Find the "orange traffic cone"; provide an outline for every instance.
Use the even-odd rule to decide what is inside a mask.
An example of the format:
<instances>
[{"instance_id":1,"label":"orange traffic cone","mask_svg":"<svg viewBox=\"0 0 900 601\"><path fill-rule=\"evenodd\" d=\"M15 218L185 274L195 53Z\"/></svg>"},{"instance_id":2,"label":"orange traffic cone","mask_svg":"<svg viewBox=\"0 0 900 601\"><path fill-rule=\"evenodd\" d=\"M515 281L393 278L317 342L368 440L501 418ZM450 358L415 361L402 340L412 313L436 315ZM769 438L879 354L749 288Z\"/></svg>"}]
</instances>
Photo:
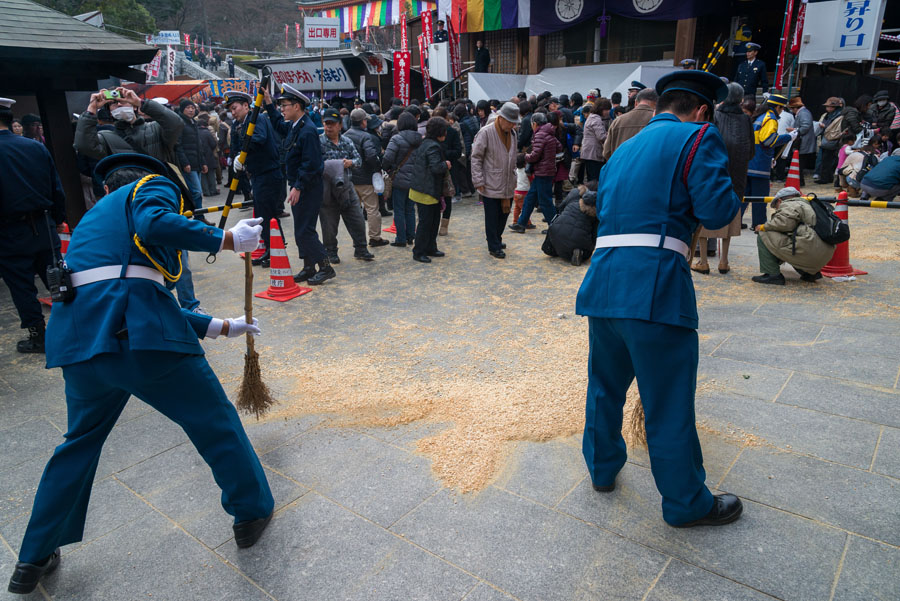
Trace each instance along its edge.
<instances>
[{"instance_id":1,"label":"orange traffic cone","mask_svg":"<svg viewBox=\"0 0 900 601\"><path fill-rule=\"evenodd\" d=\"M383 231L389 233L396 234L396 229L395 222L392 222L392 225L388 228L383 229Z\"/></svg>"},{"instance_id":2,"label":"orange traffic cone","mask_svg":"<svg viewBox=\"0 0 900 601\"><path fill-rule=\"evenodd\" d=\"M849 253L849 241L836 245L834 253L831 260L821 270L822 275L829 277L834 277L864 275L868 272L856 269L850 264ZM837 196L838 200L835 206L834 212L837 217L841 219L844 223L848 223L848 206L846 202L848 194L842 191Z\"/></svg>"},{"instance_id":3,"label":"orange traffic cone","mask_svg":"<svg viewBox=\"0 0 900 601\"><path fill-rule=\"evenodd\" d=\"M292 272L282 236L279 230L277 221L273 217L270 224L270 286L265 292L257 293L255 297L284 302L310 292L312 288L301 287L294 281Z\"/></svg>"},{"instance_id":4,"label":"orange traffic cone","mask_svg":"<svg viewBox=\"0 0 900 601\"><path fill-rule=\"evenodd\" d=\"M60 253L62 258L65 259L68 249L71 237L71 233L67 224L68 223L63 222L62 225L63 229L62 233L58 234L61 242L61 248Z\"/></svg>"},{"instance_id":5,"label":"orange traffic cone","mask_svg":"<svg viewBox=\"0 0 900 601\"><path fill-rule=\"evenodd\" d=\"M793 155L785 183L785 187L793 187L802 193L800 189L800 177L799 154L799 150L794 149Z\"/></svg>"},{"instance_id":6,"label":"orange traffic cone","mask_svg":"<svg viewBox=\"0 0 900 601\"><path fill-rule=\"evenodd\" d=\"M58 234L61 242L60 254L63 260L65 259L71 237L71 233L67 224L62 222L63 232ZM47 306L52 306L52 301L50 297L38 297L39 302Z\"/></svg>"}]
</instances>

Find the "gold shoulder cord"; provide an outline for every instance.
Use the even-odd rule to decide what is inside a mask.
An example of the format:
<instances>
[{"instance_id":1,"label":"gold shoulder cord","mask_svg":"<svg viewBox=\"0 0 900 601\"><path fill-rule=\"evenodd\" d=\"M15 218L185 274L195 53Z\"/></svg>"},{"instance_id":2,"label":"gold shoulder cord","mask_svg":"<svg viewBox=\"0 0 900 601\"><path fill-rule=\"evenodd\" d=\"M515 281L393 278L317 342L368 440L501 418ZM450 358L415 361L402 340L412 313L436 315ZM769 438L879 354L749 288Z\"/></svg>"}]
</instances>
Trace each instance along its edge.
<instances>
[{"instance_id":1,"label":"gold shoulder cord","mask_svg":"<svg viewBox=\"0 0 900 601\"><path fill-rule=\"evenodd\" d=\"M177 282L180 278L183 272L183 267L181 257L182 253L181 249L177 250L177 255L179 268L178 273L174 276L158 263L153 258L143 245L136 232L133 237L133 241L139 250L163 276L169 282ZM140 187L149 180L161 176L153 174L144 177L136 184L132 192L132 200ZM184 202L183 197L179 196L180 203L179 208L179 214L183 213Z\"/></svg>"}]
</instances>

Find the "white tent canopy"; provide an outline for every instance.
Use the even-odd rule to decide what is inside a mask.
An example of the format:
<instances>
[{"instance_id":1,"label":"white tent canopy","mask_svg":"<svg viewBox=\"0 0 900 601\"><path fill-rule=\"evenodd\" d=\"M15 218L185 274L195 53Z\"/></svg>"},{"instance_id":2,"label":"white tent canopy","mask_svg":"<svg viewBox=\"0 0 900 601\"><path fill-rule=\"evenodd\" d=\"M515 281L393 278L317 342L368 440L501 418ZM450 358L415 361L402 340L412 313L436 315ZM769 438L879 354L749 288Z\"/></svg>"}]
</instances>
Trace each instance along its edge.
<instances>
[{"instance_id":1,"label":"white tent canopy","mask_svg":"<svg viewBox=\"0 0 900 601\"><path fill-rule=\"evenodd\" d=\"M648 62L607 64L556 68L549 68L536 75L516 75L484 73L469 73L469 98L476 102L480 100L498 99L505 101L522 91L529 95L538 94L546 90L556 96L578 92L585 96L590 89L598 88L603 96L608 97L615 91L622 93L624 99L627 95L627 89L634 79L649 87L654 86L657 80L665 74L677 69L668 60Z\"/></svg>"}]
</instances>

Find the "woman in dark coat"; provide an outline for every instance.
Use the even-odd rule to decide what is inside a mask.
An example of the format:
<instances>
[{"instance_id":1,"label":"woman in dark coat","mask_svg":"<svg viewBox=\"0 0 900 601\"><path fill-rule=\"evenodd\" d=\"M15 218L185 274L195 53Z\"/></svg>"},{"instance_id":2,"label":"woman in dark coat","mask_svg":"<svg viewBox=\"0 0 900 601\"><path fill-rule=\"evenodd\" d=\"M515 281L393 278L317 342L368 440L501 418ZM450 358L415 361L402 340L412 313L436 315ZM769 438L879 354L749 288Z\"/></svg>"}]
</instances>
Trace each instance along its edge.
<instances>
[{"instance_id":1,"label":"woman in dark coat","mask_svg":"<svg viewBox=\"0 0 900 601\"><path fill-rule=\"evenodd\" d=\"M415 171L415 152L422 142L422 136L418 133L416 118L412 113L404 112L398 116L396 127L397 132L389 141L383 157L383 168L392 173L392 199L396 232L396 239L390 245L403 247L413 243L416 225L414 203L409 200L409 190Z\"/></svg>"},{"instance_id":2,"label":"woman in dark coat","mask_svg":"<svg viewBox=\"0 0 900 601\"><path fill-rule=\"evenodd\" d=\"M747 166L755 151L755 142L752 122L742 109L743 87L733 82L728 84L728 96L715 112L715 123L725 143L728 155L728 169L734 192L739 198L743 198L747 182ZM722 238L722 246L718 271L724 274L731 270L728 261L728 253L731 237L739 236L741 231L741 211L739 210L729 225L712 231L702 228L699 239L700 252L698 262L690 269L707 275L710 271L706 253L701 251L706 250L706 239L711 238Z\"/></svg>"},{"instance_id":3,"label":"woman in dark coat","mask_svg":"<svg viewBox=\"0 0 900 601\"><path fill-rule=\"evenodd\" d=\"M559 208L560 212L549 225L547 239L542 249L546 254L570 260L573 265L579 265L591 255L595 246L598 221L596 214L596 189L590 190L585 186L580 186L570 191ZM596 188L597 181L592 181L591 187Z\"/></svg>"},{"instance_id":4,"label":"woman in dark coat","mask_svg":"<svg viewBox=\"0 0 900 601\"><path fill-rule=\"evenodd\" d=\"M419 148L414 154L414 172L410 187L409 198L417 204L418 217L413 254L414 260L425 263L431 263L431 257L443 257L444 253L438 250L436 242L441 218L444 174L450 169L450 163L444 156L441 143L446 139L448 124L442 117L432 117L427 121L425 138Z\"/></svg>"}]
</instances>

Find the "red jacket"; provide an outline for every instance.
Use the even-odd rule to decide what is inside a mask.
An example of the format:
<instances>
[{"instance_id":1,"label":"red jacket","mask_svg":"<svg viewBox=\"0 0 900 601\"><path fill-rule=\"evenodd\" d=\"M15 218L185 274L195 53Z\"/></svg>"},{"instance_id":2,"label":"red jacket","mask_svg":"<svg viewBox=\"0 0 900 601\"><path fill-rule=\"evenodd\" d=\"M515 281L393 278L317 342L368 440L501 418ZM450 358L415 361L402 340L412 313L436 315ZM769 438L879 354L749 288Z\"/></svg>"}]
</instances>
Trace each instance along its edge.
<instances>
[{"instance_id":1,"label":"red jacket","mask_svg":"<svg viewBox=\"0 0 900 601\"><path fill-rule=\"evenodd\" d=\"M562 151L562 146L555 135L554 128L550 123L546 123L539 128L534 134L532 141L532 151L525 156L526 161L534 164L534 176L541 176L554 177L557 172L555 157L557 153Z\"/></svg>"}]
</instances>

